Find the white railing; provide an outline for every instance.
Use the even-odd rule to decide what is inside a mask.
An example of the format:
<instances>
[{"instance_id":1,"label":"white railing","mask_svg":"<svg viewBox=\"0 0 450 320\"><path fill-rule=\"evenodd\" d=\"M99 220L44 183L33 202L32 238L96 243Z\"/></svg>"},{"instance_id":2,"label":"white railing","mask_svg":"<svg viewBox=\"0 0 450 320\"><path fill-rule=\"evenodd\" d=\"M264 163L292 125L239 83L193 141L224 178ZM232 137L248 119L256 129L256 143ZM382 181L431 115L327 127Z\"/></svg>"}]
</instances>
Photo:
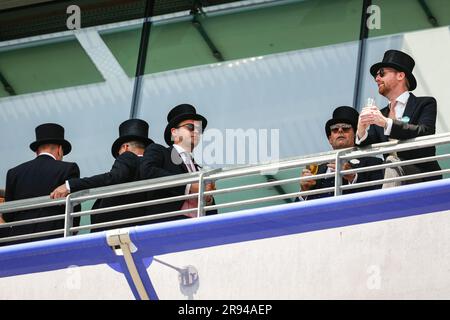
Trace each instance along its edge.
<instances>
[{"instance_id":1,"label":"white railing","mask_svg":"<svg viewBox=\"0 0 450 320\"><path fill-rule=\"evenodd\" d=\"M338 150L307 156L285 159L269 163L211 170L140 181L80 191L69 195L64 199L51 199L47 196L40 197L0 204L0 213L9 213L34 209L65 205L65 214L1 224L0 228L6 228L23 225L65 219L64 229L35 233L4 238L0 238L0 243L60 234L65 237L71 236L75 232L83 230L110 227L126 224L131 224L183 215L196 212L198 217L203 217L207 211L253 204L332 192L337 196L346 190L378 185L388 182L404 181L440 175L450 173L450 169L416 174L387 179L357 183L346 185L341 185L342 175L383 169L438 160L450 159L450 154L444 154L436 156L345 170L340 169L343 161L359 157L378 156L383 154L439 145L450 144L450 132L403 141L396 140L369 146L365 148L351 148ZM113 197L128 194L147 192L175 187L199 182L199 193L183 195L79 212L73 212L73 207L87 200ZM267 188L300 182L306 180L327 178L335 177L335 186L331 187L307 191L302 191L229 202L211 205L205 205L203 198L207 195L215 196L230 193ZM204 187L208 182L240 177L262 175L288 169L301 168L313 163L318 164L328 162L336 162L336 172L300 177L300 169L298 177L224 188L205 192ZM132 218L101 223L73 227L73 218L99 214L105 214L115 211L151 206L182 200L198 198L198 208L153 214Z\"/></svg>"}]
</instances>

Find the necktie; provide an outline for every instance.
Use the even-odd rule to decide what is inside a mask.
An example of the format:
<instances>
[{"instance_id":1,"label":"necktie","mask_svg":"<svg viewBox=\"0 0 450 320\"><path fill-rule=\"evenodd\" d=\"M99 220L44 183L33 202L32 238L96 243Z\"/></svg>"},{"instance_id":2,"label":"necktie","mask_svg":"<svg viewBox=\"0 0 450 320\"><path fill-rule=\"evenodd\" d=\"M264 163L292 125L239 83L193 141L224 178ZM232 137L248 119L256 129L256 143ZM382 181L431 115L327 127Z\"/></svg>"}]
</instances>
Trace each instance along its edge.
<instances>
[{"instance_id":1,"label":"necktie","mask_svg":"<svg viewBox=\"0 0 450 320\"><path fill-rule=\"evenodd\" d=\"M194 163L193 159L189 153L185 151L184 156L185 154L186 168L187 166L189 172L196 172L197 170ZM182 206L181 210L188 209L197 208L198 206L198 199L196 198L193 198L185 200ZM191 212L189 213L185 213L185 215L192 218L197 216L197 212Z\"/></svg>"},{"instance_id":2,"label":"necktie","mask_svg":"<svg viewBox=\"0 0 450 320\"><path fill-rule=\"evenodd\" d=\"M391 105L388 117L393 120L395 120L397 119L396 112L396 107L397 101L394 101ZM394 152L390 153L390 155L396 158L398 157L396 152ZM391 138L389 138L389 140L394 140Z\"/></svg>"},{"instance_id":3,"label":"necktie","mask_svg":"<svg viewBox=\"0 0 450 320\"><path fill-rule=\"evenodd\" d=\"M389 117L391 119L395 120L397 119L396 112L396 107L397 101L395 101L391 104L389 114L388 118Z\"/></svg>"},{"instance_id":4,"label":"necktie","mask_svg":"<svg viewBox=\"0 0 450 320\"><path fill-rule=\"evenodd\" d=\"M195 172L197 171L196 167L194 163L194 161L191 155L187 153L187 160L189 164L190 168L190 172Z\"/></svg>"}]
</instances>

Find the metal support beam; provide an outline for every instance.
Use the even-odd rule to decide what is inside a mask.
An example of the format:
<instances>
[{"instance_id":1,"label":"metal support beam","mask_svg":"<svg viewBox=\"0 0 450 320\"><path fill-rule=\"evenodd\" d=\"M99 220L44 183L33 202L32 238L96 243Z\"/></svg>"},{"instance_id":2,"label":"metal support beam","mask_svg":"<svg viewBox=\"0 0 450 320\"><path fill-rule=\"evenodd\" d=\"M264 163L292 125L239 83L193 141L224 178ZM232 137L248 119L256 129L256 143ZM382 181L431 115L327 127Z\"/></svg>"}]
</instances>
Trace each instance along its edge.
<instances>
[{"instance_id":1,"label":"metal support beam","mask_svg":"<svg viewBox=\"0 0 450 320\"><path fill-rule=\"evenodd\" d=\"M436 18L432 13L431 10L426 2L426 0L418 0L422 8L426 15L428 20L433 27L439 27L439 24Z\"/></svg>"},{"instance_id":2,"label":"metal support beam","mask_svg":"<svg viewBox=\"0 0 450 320\"><path fill-rule=\"evenodd\" d=\"M12 96L17 94L13 88L7 80L0 71L0 81L2 84L5 91L9 93L8 94Z\"/></svg>"},{"instance_id":3,"label":"metal support beam","mask_svg":"<svg viewBox=\"0 0 450 320\"><path fill-rule=\"evenodd\" d=\"M136 117L138 113L141 95L142 87L142 78L145 72L146 61L147 59L148 46L150 34L151 24L152 26L151 18L153 15L155 0L147 0L146 4L144 21L142 29L140 44L134 84L133 93L130 111L130 119Z\"/></svg>"},{"instance_id":4,"label":"metal support beam","mask_svg":"<svg viewBox=\"0 0 450 320\"><path fill-rule=\"evenodd\" d=\"M367 20L369 16L367 12L368 7L371 5L372 1L370 0L364 0L362 7L360 27L360 34L358 50L358 56L356 72L355 85L353 100L353 106L356 110L360 111L359 105L361 85L363 76L362 77L363 68L365 53L365 48L366 40L368 37L369 29L368 31Z\"/></svg>"},{"instance_id":5,"label":"metal support beam","mask_svg":"<svg viewBox=\"0 0 450 320\"><path fill-rule=\"evenodd\" d=\"M214 57L219 61L226 61L221 53L217 48L209 36L201 23L200 18L201 15L205 16L207 15L203 12L201 3L198 1L194 1L194 5L191 11L191 15L193 16L192 21L193 26L195 27L202 37L210 49Z\"/></svg>"},{"instance_id":6,"label":"metal support beam","mask_svg":"<svg viewBox=\"0 0 450 320\"><path fill-rule=\"evenodd\" d=\"M149 296L145 288L142 280L140 276L135 263L133 259L132 253L137 251L137 249L130 239L129 232L129 228L123 229L108 231L106 235L108 245L115 251L117 255L123 255L125 262L134 285L139 295L140 299L145 300L149 300ZM117 250L120 248L121 251Z\"/></svg>"}]
</instances>

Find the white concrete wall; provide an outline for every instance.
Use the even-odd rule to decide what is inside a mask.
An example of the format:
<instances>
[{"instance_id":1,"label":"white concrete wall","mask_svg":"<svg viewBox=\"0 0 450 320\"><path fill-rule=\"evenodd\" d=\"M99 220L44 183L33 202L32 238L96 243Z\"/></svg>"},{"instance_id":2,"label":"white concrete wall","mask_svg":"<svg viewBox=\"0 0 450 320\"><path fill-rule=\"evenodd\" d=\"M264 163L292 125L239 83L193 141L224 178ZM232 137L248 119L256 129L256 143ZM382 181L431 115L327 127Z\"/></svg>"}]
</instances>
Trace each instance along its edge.
<instances>
[{"instance_id":1,"label":"white concrete wall","mask_svg":"<svg viewBox=\"0 0 450 320\"><path fill-rule=\"evenodd\" d=\"M195 290L182 292L179 285L177 271L154 261L150 266L148 271L160 299L269 299L450 299L450 211L435 213L318 231L275 238L240 243L164 255L156 258L178 268L192 265L198 270L199 284Z\"/></svg>"},{"instance_id":2,"label":"white concrete wall","mask_svg":"<svg viewBox=\"0 0 450 320\"><path fill-rule=\"evenodd\" d=\"M97 265L95 266L86 266L82 267L74 266L60 270L0 278L0 300L27 299L37 299L41 300L54 299L74 300L83 299L91 300L108 299L119 299L124 300L135 299L123 274L116 271L106 265Z\"/></svg>"}]
</instances>

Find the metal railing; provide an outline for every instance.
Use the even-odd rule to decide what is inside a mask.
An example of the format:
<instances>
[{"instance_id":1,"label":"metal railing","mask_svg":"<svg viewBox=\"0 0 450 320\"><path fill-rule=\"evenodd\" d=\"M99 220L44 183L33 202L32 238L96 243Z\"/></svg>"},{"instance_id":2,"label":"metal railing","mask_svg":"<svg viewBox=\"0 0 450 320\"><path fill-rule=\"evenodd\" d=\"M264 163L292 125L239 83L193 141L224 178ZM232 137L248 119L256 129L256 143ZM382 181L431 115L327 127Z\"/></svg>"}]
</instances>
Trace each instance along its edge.
<instances>
[{"instance_id":1,"label":"metal railing","mask_svg":"<svg viewBox=\"0 0 450 320\"><path fill-rule=\"evenodd\" d=\"M450 154L446 154L418 159L402 161L352 169L342 170L342 162L351 159L370 156L378 156L389 153L446 144L450 144L450 133L445 133L402 141L395 140L384 143L376 144L363 148L348 148L306 156L286 159L262 164L210 170L160 178L139 181L80 191L69 195L64 199L51 199L46 196L0 204L0 213L7 213L65 205L65 214L0 224L0 228L5 228L30 224L64 219L64 229L35 233L4 238L0 238L0 243L60 234L67 237L81 230L111 227L126 224L134 224L183 215L196 212L198 217L203 217L207 211L258 204L273 201L333 192L336 197L346 190L383 184L389 182L396 182L422 178L450 173L450 169L409 175L386 179L342 185L342 177L345 175L438 160L450 159ZM199 193L183 195L145 201L98 209L93 209L80 212L73 212L74 206L89 200L106 198L136 193L148 192L180 186L199 182ZM129 209L152 206L194 198L198 198L198 208L159 213L102 223L79 226L73 226L73 218L84 216L102 214ZM203 198L208 195L215 196L285 185L296 183L299 191L211 205L205 205ZM292 178L235 186L208 191L204 189L206 183L239 177L248 177L281 171L295 168L299 168L298 175ZM300 169L311 163L319 164L329 162L336 162L336 172L319 174L312 176L300 176ZM306 191L300 191L299 185L301 181L321 179L335 177L335 186L331 187Z\"/></svg>"}]
</instances>

